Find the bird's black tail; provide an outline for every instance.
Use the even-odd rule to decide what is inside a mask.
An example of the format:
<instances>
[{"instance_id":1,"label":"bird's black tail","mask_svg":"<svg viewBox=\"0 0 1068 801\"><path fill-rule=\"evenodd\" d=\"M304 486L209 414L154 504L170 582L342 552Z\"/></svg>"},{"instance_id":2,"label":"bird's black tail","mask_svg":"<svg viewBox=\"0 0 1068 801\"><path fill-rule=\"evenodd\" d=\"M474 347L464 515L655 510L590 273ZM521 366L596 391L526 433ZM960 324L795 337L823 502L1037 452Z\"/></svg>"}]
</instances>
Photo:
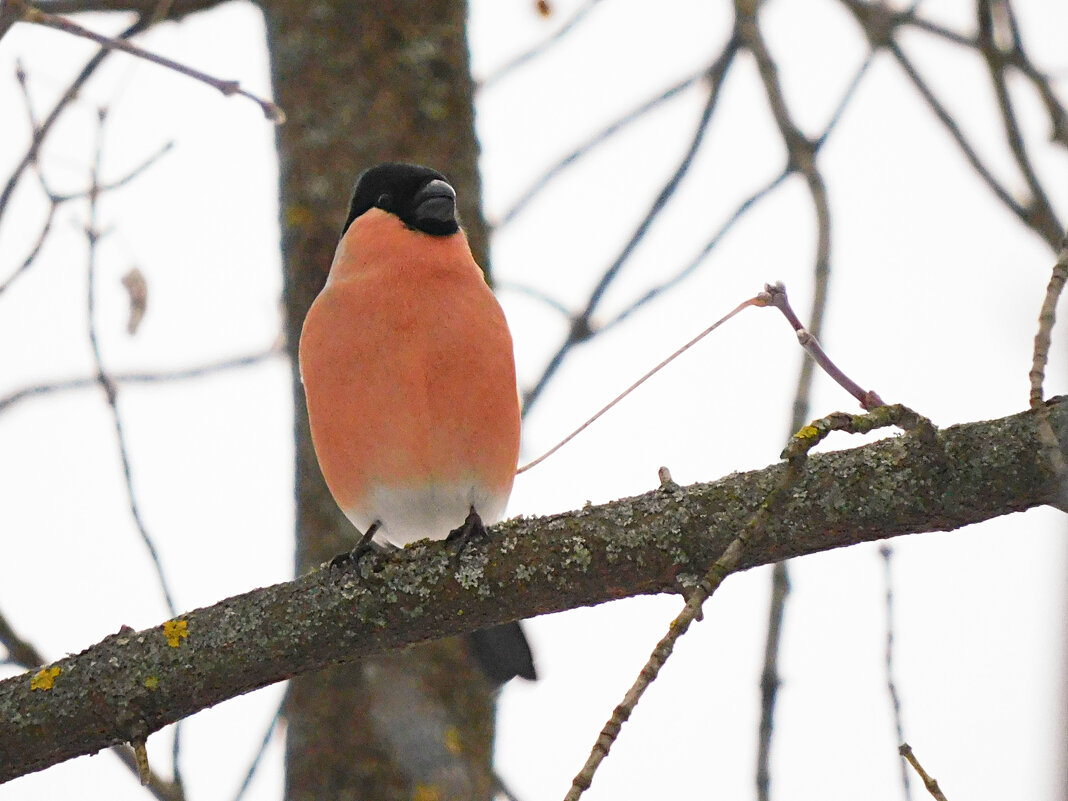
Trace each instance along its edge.
<instances>
[{"instance_id":1,"label":"bird's black tail","mask_svg":"<svg viewBox=\"0 0 1068 801\"><path fill-rule=\"evenodd\" d=\"M536 673L530 648L519 622L513 622L473 632L468 635L468 643L473 657L485 675L496 684L501 685L517 676L530 680L536 680Z\"/></svg>"}]
</instances>

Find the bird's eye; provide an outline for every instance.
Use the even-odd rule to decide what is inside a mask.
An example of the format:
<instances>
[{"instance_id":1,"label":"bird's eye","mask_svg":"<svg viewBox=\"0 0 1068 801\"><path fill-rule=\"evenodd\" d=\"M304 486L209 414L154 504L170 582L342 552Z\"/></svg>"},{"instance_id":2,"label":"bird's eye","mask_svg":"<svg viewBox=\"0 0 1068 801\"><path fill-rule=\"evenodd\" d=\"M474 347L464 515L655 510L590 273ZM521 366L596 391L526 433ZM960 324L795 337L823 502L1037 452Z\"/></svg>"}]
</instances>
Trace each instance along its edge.
<instances>
[{"instance_id":1,"label":"bird's eye","mask_svg":"<svg viewBox=\"0 0 1068 801\"><path fill-rule=\"evenodd\" d=\"M378 198L375 204L378 207L384 209L388 208L392 202L392 196L387 193L382 193Z\"/></svg>"}]
</instances>

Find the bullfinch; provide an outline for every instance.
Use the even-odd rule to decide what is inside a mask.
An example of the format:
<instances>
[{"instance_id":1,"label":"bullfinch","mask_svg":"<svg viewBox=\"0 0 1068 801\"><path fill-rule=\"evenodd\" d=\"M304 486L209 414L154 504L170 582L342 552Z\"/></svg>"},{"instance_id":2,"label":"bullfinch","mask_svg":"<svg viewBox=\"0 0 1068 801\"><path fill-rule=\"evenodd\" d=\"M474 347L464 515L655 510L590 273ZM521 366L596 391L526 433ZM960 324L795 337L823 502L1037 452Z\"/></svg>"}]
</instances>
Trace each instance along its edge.
<instances>
[{"instance_id":1,"label":"bullfinch","mask_svg":"<svg viewBox=\"0 0 1068 801\"><path fill-rule=\"evenodd\" d=\"M520 420L512 341L505 317L474 258L458 220L455 191L442 173L411 164L383 163L360 174L325 286L312 305L304 322L298 353L314 447L325 480L340 509L361 533L361 547L375 540L401 547L417 540L478 531L501 518L511 491L519 454ZM536 678L530 650L518 623L475 632L469 639L473 656L491 680L501 684L514 676Z\"/></svg>"}]
</instances>

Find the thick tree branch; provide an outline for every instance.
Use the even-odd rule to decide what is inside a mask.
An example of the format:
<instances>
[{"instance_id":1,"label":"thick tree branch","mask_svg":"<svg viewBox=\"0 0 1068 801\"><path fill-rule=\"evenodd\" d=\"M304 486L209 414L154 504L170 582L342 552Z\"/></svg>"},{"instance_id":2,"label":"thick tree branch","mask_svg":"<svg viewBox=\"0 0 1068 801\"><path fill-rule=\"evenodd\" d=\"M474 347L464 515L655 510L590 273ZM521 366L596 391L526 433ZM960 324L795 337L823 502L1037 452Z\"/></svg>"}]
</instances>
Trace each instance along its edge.
<instances>
[{"instance_id":1,"label":"thick tree branch","mask_svg":"<svg viewBox=\"0 0 1068 801\"><path fill-rule=\"evenodd\" d=\"M142 632L123 630L81 653L0 683L0 782L124 741L141 739L164 726L233 696L324 666L506 621L642 594L677 591L697 581L768 496L784 467L778 464L760 471L731 475L714 483L667 489L551 517L511 520L494 528L488 544L471 543L458 555L453 545L437 543L413 546L389 555L370 554L353 571L318 570L291 582L251 591ZM1041 454L1036 410L996 420L955 426L939 433L934 446L910 435L888 439L860 448L813 456L782 510L740 560L741 569L844 546L911 533L947 530L1055 501L1058 483ZM1060 397L1045 406L1063 452L1068 453L1068 398Z\"/></svg>"}]
</instances>

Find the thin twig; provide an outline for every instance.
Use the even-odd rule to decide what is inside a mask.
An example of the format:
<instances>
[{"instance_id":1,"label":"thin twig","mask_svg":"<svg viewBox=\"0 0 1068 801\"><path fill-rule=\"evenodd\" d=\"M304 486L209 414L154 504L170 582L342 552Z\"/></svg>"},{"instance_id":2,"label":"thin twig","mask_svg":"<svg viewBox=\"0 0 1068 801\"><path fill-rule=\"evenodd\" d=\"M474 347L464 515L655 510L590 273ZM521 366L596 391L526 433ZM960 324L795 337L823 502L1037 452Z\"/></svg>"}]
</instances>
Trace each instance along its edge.
<instances>
[{"instance_id":1,"label":"thin twig","mask_svg":"<svg viewBox=\"0 0 1068 801\"><path fill-rule=\"evenodd\" d=\"M41 188L48 200L49 207L44 224L32 248L19 267L0 283L0 295L10 288L15 281L27 272L37 259L51 231L59 206L72 200L88 198L90 189L75 193L61 194L52 191L45 179L36 152L33 152L30 163L36 174ZM117 189L127 184L142 174L173 148L173 142L169 142L118 180L103 183L95 190L100 194ZM18 81L23 93L24 103L35 139L41 129L34 114L26 83L26 76L20 65L17 70Z\"/></svg>"},{"instance_id":2,"label":"thin twig","mask_svg":"<svg viewBox=\"0 0 1068 801\"><path fill-rule=\"evenodd\" d=\"M144 786L159 801L185 801L185 796L182 787L177 782L164 779L149 768L148 781ZM140 776L133 747L126 745L111 747L110 751L140 780Z\"/></svg>"},{"instance_id":3,"label":"thin twig","mask_svg":"<svg viewBox=\"0 0 1068 801\"><path fill-rule=\"evenodd\" d=\"M977 5L979 50L987 65L1001 117L1006 142L1027 185L1031 195L1029 207L1030 226L1053 247L1059 241L1064 230L1036 173L1023 136L1009 92L1005 70L1006 64L994 30L994 0L978 0ZM1005 15L1012 16L1007 0L998 0L997 5ZM1018 43L1018 33L1012 36Z\"/></svg>"},{"instance_id":4,"label":"thin twig","mask_svg":"<svg viewBox=\"0 0 1068 801\"><path fill-rule=\"evenodd\" d=\"M8 661L27 670L38 668L43 666L49 662L33 645L18 636L4 616L0 614L0 642L8 651ZM156 774L150 773L147 788L159 801L184 801L184 794L171 782L164 780ZM136 775L138 771L132 748L125 746L118 746L109 750L116 756Z\"/></svg>"},{"instance_id":5,"label":"thin twig","mask_svg":"<svg viewBox=\"0 0 1068 801\"><path fill-rule=\"evenodd\" d=\"M180 370L153 372L137 372L115 373L110 375L111 382L116 386L127 384L142 384L163 383L196 379L217 373L245 367L253 366L273 357L281 357L282 351L276 344L271 347L257 353L213 363ZM20 402L29 398L75 390L87 389L99 385L98 377L84 377L22 388L0 399L0 413L8 410Z\"/></svg>"},{"instance_id":6,"label":"thin twig","mask_svg":"<svg viewBox=\"0 0 1068 801\"><path fill-rule=\"evenodd\" d=\"M249 788L256 772L261 764L269 744L279 726L282 715L282 705L279 704L261 740L260 745L232 801L241 801Z\"/></svg>"},{"instance_id":7,"label":"thin twig","mask_svg":"<svg viewBox=\"0 0 1068 801\"><path fill-rule=\"evenodd\" d=\"M30 163L33 167L39 183L49 202L49 208L44 223L34 244L20 266L6 279L0 282L0 296L19 278L28 271L39 255L51 231L60 202L49 188L43 174L39 161L35 153ZM16 79L23 101L32 136L36 136L40 127L29 90L27 74L21 62L16 60Z\"/></svg>"},{"instance_id":8,"label":"thin twig","mask_svg":"<svg viewBox=\"0 0 1068 801\"><path fill-rule=\"evenodd\" d=\"M856 398L864 410L871 411L886 404L874 390L865 390L850 378L832 362L813 335L806 330L790 306L786 295L785 288L781 283L765 286L765 291L761 296L761 305L771 306L779 309L794 329L801 345L821 368L844 389Z\"/></svg>"},{"instance_id":9,"label":"thin twig","mask_svg":"<svg viewBox=\"0 0 1068 801\"><path fill-rule=\"evenodd\" d=\"M1061 451L1058 439L1049 421L1043 401L1045 369L1048 362L1057 303L1068 279L1068 233L1066 233L1055 262L1039 314L1039 325L1035 336L1032 365L1029 373L1030 385L1029 399L1031 408L1041 409L1040 422L1038 429L1041 449L1060 488L1058 508L1068 512L1068 466Z\"/></svg>"},{"instance_id":10,"label":"thin twig","mask_svg":"<svg viewBox=\"0 0 1068 801\"><path fill-rule=\"evenodd\" d=\"M27 670L43 666L47 662L42 654L30 643L19 636L4 616L0 613L0 642L8 652L9 661Z\"/></svg>"},{"instance_id":11,"label":"thin twig","mask_svg":"<svg viewBox=\"0 0 1068 801\"><path fill-rule=\"evenodd\" d=\"M780 685L778 663L787 597L790 591L790 580L786 561L780 561L775 564L772 571L771 594L768 612L768 622L760 683L761 711L758 732L758 748L756 774L757 799L764 801L770 797L770 757L777 695Z\"/></svg>"},{"instance_id":12,"label":"thin twig","mask_svg":"<svg viewBox=\"0 0 1068 801\"><path fill-rule=\"evenodd\" d=\"M132 482L132 474L124 428L117 404L117 387L104 368L96 327L95 290L97 244L101 235L98 225L99 172L102 149L103 130L107 114L106 109L100 109L97 141L91 173L91 183L88 198L89 214L85 232L88 244L87 273L87 292L88 338L97 376L96 380L103 392L112 416L123 472L131 515L153 562L161 589L170 615L177 616L177 606L170 591L161 560L142 517Z\"/></svg>"},{"instance_id":13,"label":"thin twig","mask_svg":"<svg viewBox=\"0 0 1068 801\"><path fill-rule=\"evenodd\" d=\"M103 147L104 130L107 117L107 108L101 108L98 112L97 138L90 174L90 184L88 194L88 216L85 232L88 245L87 260L87 333L98 383L104 393L111 415L116 437L130 512L142 540L154 565L158 581L170 615L177 616L177 607L169 588L161 559L144 522L133 487L132 474L124 428L117 404L117 387L104 368L96 326L95 293L97 247L101 234L98 223L99 179ZM138 753L135 742L133 765L143 785L148 786L158 779L147 764L147 755L142 751ZM180 800L183 795L179 764L177 723L176 723L174 762L174 778L172 782L163 782Z\"/></svg>"},{"instance_id":14,"label":"thin twig","mask_svg":"<svg viewBox=\"0 0 1068 801\"><path fill-rule=\"evenodd\" d=\"M813 300L807 341L800 338L805 329L790 308L784 292L772 295L772 302L787 316L807 351L820 335L828 298L831 239L830 209L824 179L816 164L818 150L840 118L867 68L863 65L848 88L822 138L815 140L808 139L793 120L778 75L778 68L764 40L758 21L758 5L736 0L735 7L744 46L753 56L775 123L787 152L787 169L801 174L809 191L817 224L817 243L813 269ZM770 797L770 761L775 709L779 689L778 656L789 585L788 567L783 561L773 567L769 620L761 678L761 721L758 733L758 750L755 781L758 801L767 801ZM803 358L792 407L791 432L798 430L809 413L809 397L814 375L813 360ZM826 363L815 360L826 368Z\"/></svg>"},{"instance_id":15,"label":"thin twig","mask_svg":"<svg viewBox=\"0 0 1068 801\"><path fill-rule=\"evenodd\" d=\"M1043 101L1051 124L1050 140L1068 148L1068 112L1053 90L1051 78L1036 67L1029 59L1017 35L1014 50L1003 54L1004 61L1018 70L1032 85ZM900 12L892 16L891 27L906 26L912 27L967 49L979 50L978 37L969 37L908 12ZM872 13L872 8L879 8L862 0L840 0L860 19L863 15Z\"/></svg>"},{"instance_id":16,"label":"thin twig","mask_svg":"<svg viewBox=\"0 0 1068 801\"><path fill-rule=\"evenodd\" d=\"M696 84L708 74L708 70L704 69L679 81L607 125L545 170L492 225L493 230L499 230L509 223L524 210L551 181L576 163L584 156L609 139L663 104Z\"/></svg>"},{"instance_id":17,"label":"thin twig","mask_svg":"<svg viewBox=\"0 0 1068 801\"><path fill-rule=\"evenodd\" d=\"M656 365L562 440L540 456L517 469L516 476L539 464L560 449L658 372L699 342L703 338L749 306L763 305L758 295L741 303L731 311L701 332Z\"/></svg>"},{"instance_id":18,"label":"thin twig","mask_svg":"<svg viewBox=\"0 0 1068 801\"><path fill-rule=\"evenodd\" d=\"M567 318L571 316L570 310L562 303L546 293L528 285L506 281L495 281L494 286L495 291L502 292L512 292L532 298L536 300Z\"/></svg>"},{"instance_id":19,"label":"thin twig","mask_svg":"<svg viewBox=\"0 0 1068 801\"><path fill-rule=\"evenodd\" d=\"M931 110L956 143L960 151L976 173L1001 202L1022 222L1030 228L1030 219L1028 211L998 181L987 167L964 135L956 121L934 94L921 75L896 42L891 42L888 49Z\"/></svg>"},{"instance_id":20,"label":"thin twig","mask_svg":"<svg viewBox=\"0 0 1068 801\"><path fill-rule=\"evenodd\" d=\"M123 187L140 176L174 148L175 144L172 140L162 145L158 150L151 154L122 177L113 181L102 181L96 190L100 195ZM50 196L60 203L78 199L84 199L88 197L90 190L86 189L79 192L64 194L54 194Z\"/></svg>"},{"instance_id":21,"label":"thin twig","mask_svg":"<svg viewBox=\"0 0 1068 801\"><path fill-rule=\"evenodd\" d=\"M1052 333L1055 324L1056 308L1060 296L1068 279L1068 232L1063 237L1042 304L1038 320L1039 326L1035 336L1032 365L1029 375L1030 383L1029 399L1031 408L1035 408L1043 404L1045 368L1048 362Z\"/></svg>"},{"instance_id":22,"label":"thin twig","mask_svg":"<svg viewBox=\"0 0 1068 801\"><path fill-rule=\"evenodd\" d=\"M910 746L906 743L902 743L899 747L899 752L901 756L905 758L921 778L928 792L938 801L948 801L946 797L939 787L938 782L925 771L914 754Z\"/></svg>"},{"instance_id":23,"label":"thin twig","mask_svg":"<svg viewBox=\"0 0 1068 801\"><path fill-rule=\"evenodd\" d=\"M20 15L20 21L41 25L62 31L66 33L91 40L105 48L117 49L187 76L214 88L226 96L241 95L257 103L268 120L277 124L285 123L285 114L277 105L242 88L237 81L220 79L144 49L123 40L99 34L63 17L42 11L22 0L6 0Z\"/></svg>"},{"instance_id":24,"label":"thin twig","mask_svg":"<svg viewBox=\"0 0 1068 801\"><path fill-rule=\"evenodd\" d=\"M893 666L894 642L893 587L891 568L892 548L886 544L879 548L879 553L883 560L884 566L886 643L885 654L885 664L886 678L897 743L905 743L901 703L896 684ZM906 801L911 801L911 791L907 766L901 763L902 784Z\"/></svg>"},{"instance_id":25,"label":"thin twig","mask_svg":"<svg viewBox=\"0 0 1068 801\"><path fill-rule=\"evenodd\" d=\"M687 151L616 258L606 270L589 296L585 309L572 322L570 332L546 365L537 381L523 396L524 414L528 413L574 346L591 338L595 334L591 322L594 313L605 293L676 191L690 168L706 133L719 97L724 78L738 50L738 37L733 35L710 71L712 78L706 103L694 131Z\"/></svg>"},{"instance_id":26,"label":"thin twig","mask_svg":"<svg viewBox=\"0 0 1068 801\"><path fill-rule=\"evenodd\" d=\"M13 171L0 194L0 218L2 218L16 186L22 175L29 166L35 162L41 147L62 112L78 95L84 85L104 60L114 51L107 47L102 47L86 64L35 131L29 148ZM145 19L139 19L119 34L119 39L126 39L147 29L150 23Z\"/></svg>"},{"instance_id":27,"label":"thin twig","mask_svg":"<svg viewBox=\"0 0 1068 801\"><path fill-rule=\"evenodd\" d=\"M598 333L604 333L621 323L643 307L682 282L692 274L745 214L782 184L795 171L788 163L781 173L743 200L727 218L720 227L693 258L673 276L665 281L652 287L616 315L599 326ZM873 52L862 64L854 75L824 130L813 142L813 149L816 153L824 146L843 117L873 59ZM796 424L791 431L800 425L800 420L795 420Z\"/></svg>"},{"instance_id":28,"label":"thin twig","mask_svg":"<svg viewBox=\"0 0 1068 801\"><path fill-rule=\"evenodd\" d=\"M659 642L633 684L602 730L584 766L574 778L564 801L577 801L590 786L597 769L609 752L626 721L671 654L677 641L700 614L703 603L712 596L728 575L739 567L749 544L760 539L769 523L789 499L793 487L802 476L809 451L832 431L864 433L883 427L894 425L915 433L925 441L933 441L934 429L927 419L902 406L884 406L869 414L857 416L839 413L814 421L794 435L782 453L787 463L776 484L759 508L708 571L696 587L692 588L683 609L670 624L668 632Z\"/></svg>"},{"instance_id":29,"label":"thin twig","mask_svg":"<svg viewBox=\"0 0 1068 801\"><path fill-rule=\"evenodd\" d=\"M523 65L542 55L574 29L601 0L587 0L572 16L568 21L549 37L516 56L478 83L478 90L484 90L498 82Z\"/></svg>"},{"instance_id":30,"label":"thin twig","mask_svg":"<svg viewBox=\"0 0 1068 801\"><path fill-rule=\"evenodd\" d=\"M33 246L23 261L7 278L0 282L0 295L7 291L14 282L27 272L37 259L52 229L58 207L58 204L52 203L49 207L44 223Z\"/></svg>"},{"instance_id":31,"label":"thin twig","mask_svg":"<svg viewBox=\"0 0 1068 801\"><path fill-rule=\"evenodd\" d=\"M89 12L95 13L104 12L132 12L153 17L154 21L169 20L179 20L190 14L209 9L222 4L226 0L41 0L34 4L43 11L55 14L73 14Z\"/></svg>"},{"instance_id":32,"label":"thin twig","mask_svg":"<svg viewBox=\"0 0 1068 801\"><path fill-rule=\"evenodd\" d=\"M691 260L672 277L650 288L616 315L598 327L598 332L603 333L622 323L633 314L686 279L697 269L733 228L738 221L756 205L782 184L791 173L786 169L773 179L741 202Z\"/></svg>"}]
</instances>

